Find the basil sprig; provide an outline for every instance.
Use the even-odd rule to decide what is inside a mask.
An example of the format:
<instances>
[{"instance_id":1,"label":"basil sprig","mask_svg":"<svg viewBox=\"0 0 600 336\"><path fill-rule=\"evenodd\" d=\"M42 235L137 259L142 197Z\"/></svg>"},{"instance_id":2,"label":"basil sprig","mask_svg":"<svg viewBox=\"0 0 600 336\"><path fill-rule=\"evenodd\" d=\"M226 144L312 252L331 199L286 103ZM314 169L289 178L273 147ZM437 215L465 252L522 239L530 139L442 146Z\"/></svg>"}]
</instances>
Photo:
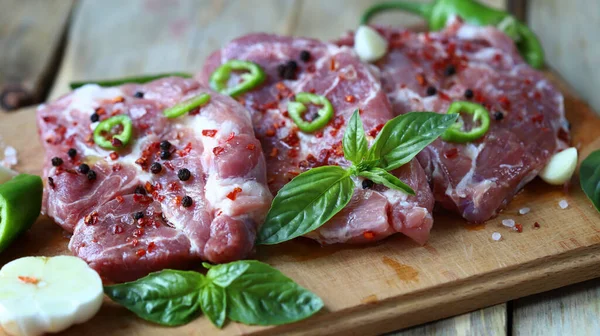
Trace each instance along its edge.
<instances>
[{"instance_id":1,"label":"basil sprig","mask_svg":"<svg viewBox=\"0 0 600 336\"><path fill-rule=\"evenodd\" d=\"M590 199L597 210L600 211L600 149L590 154L582 163L580 169L580 183L583 190L587 197Z\"/></svg>"},{"instance_id":2,"label":"basil sprig","mask_svg":"<svg viewBox=\"0 0 600 336\"><path fill-rule=\"evenodd\" d=\"M423 112L406 113L387 122L369 148L364 129L357 110L347 124L342 143L344 157L353 164L347 170L339 166L324 166L311 169L297 176L280 190L274 199L265 221L258 234L257 243L267 245L277 244L303 235L319 228L347 205L353 196L355 185L352 176L361 176L392 189L399 190L411 195L415 194L414 190L389 172L409 162L422 150L442 134L456 121L458 115Z\"/></svg>"},{"instance_id":3,"label":"basil sprig","mask_svg":"<svg viewBox=\"0 0 600 336\"><path fill-rule=\"evenodd\" d=\"M105 294L140 317L148 321L167 326L175 326L185 324L196 318L203 312L215 326L220 328L225 324L226 318L246 324L259 325L277 325L295 322L310 317L323 307L323 302L318 296L300 286L273 267L258 261L244 260L214 266L203 262L204 267L209 269L206 275L190 271L166 270L153 273L136 281L104 287Z\"/></svg>"}]
</instances>

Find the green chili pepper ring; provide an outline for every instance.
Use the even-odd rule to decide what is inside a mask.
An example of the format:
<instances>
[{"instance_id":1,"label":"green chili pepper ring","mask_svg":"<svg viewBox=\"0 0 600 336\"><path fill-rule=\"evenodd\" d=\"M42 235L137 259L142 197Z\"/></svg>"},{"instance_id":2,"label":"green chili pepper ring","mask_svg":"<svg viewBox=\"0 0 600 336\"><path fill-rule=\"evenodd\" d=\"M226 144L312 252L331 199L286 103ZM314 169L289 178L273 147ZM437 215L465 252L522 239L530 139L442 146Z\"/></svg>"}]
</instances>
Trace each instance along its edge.
<instances>
[{"instance_id":1,"label":"green chili pepper ring","mask_svg":"<svg viewBox=\"0 0 600 336\"><path fill-rule=\"evenodd\" d=\"M408 1L398 1L381 3L368 8L361 18L361 24L367 24L372 17L381 12L392 10L400 10L412 13L422 17L428 22L429 30L436 31L443 29L446 25L449 18L456 14L470 24L480 26L484 26L489 25L497 27L506 33L515 43L520 53L527 63L536 68L541 68L544 64L544 51L538 39L532 31L524 24L513 17L507 12L488 7L474 0L437 0L430 3L420 3Z\"/></svg>"},{"instance_id":2,"label":"green chili pepper ring","mask_svg":"<svg viewBox=\"0 0 600 336\"><path fill-rule=\"evenodd\" d=\"M490 120L489 111L482 106L471 102L458 101L451 104L447 112L449 114L459 114L462 112L472 115L473 123L479 122L481 124L473 127L470 131L462 131L463 122L459 121L446 130L446 131L441 137L444 141L451 142L464 143L476 140L485 135L489 129L490 125Z\"/></svg>"},{"instance_id":3,"label":"green chili pepper ring","mask_svg":"<svg viewBox=\"0 0 600 336\"><path fill-rule=\"evenodd\" d=\"M125 115L118 115L107 119L99 123L95 129L93 134L94 142L99 146L103 148L108 149L116 150L124 148L128 144L131 139L133 126L132 125L132 121L129 116ZM102 132L110 132L116 125L120 125L124 128L120 134L113 135L112 138L118 139L121 143L121 146L114 146L111 141L106 139L102 134Z\"/></svg>"},{"instance_id":4,"label":"green chili pepper ring","mask_svg":"<svg viewBox=\"0 0 600 336\"><path fill-rule=\"evenodd\" d=\"M163 111L163 114L168 118L176 118L187 113L196 108L203 105L207 104L210 100L211 96L209 94L203 93L179 103Z\"/></svg>"},{"instance_id":5,"label":"green chili pepper ring","mask_svg":"<svg viewBox=\"0 0 600 336\"><path fill-rule=\"evenodd\" d=\"M334 112L333 107L329 100L326 97L306 92L302 92L295 95L295 101L288 103L288 112L293 121L294 121L300 130L304 132L314 132L326 126L326 125L333 116ZM307 110L306 103L310 103L323 106L317 111L317 118L310 122L303 119L303 115Z\"/></svg>"},{"instance_id":6,"label":"green chili pepper ring","mask_svg":"<svg viewBox=\"0 0 600 336\"><path fill-rule=\"evenodd\" d=\"M249 91L263 83L266 79L266 75L262 68L257 64L249 61L235 60L230 60L217 68L212 74L210 78L210 87L216 91L234 97ZM248 73L241 74L242 82L232 87L228 87L227 85L233 71L241 71L243 70L248 71Z\"/></svg>"},{"instance_id":7,"label":"green chili pepper ring","mask_svg":"<svg viewBox=\"0 0 600 336\"><path fill-rule=\"evenodd\" d=\"M0 185L0 252L3 250L22 233L28 230L40 214L42 201L43 185L41 178L38 176L25 174L21 174Z\"/></svg>"}]
</instances>

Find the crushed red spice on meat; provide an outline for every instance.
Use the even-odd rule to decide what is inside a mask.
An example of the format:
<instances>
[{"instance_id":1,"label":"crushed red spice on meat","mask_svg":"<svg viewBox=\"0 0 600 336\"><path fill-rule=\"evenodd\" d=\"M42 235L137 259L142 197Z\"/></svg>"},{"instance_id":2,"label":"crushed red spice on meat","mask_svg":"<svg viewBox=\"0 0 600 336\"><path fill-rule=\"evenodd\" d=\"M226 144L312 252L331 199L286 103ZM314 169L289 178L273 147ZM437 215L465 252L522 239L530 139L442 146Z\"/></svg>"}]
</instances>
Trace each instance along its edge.
<instances>
[{"instance_id":1,"label":"crushed red spice on meat","mask_svg":"<svg viewBox=\"0 0 600 336\"><path fill-rule=\"evenodd\" d=\"M115 225L113 228L113 234L120 234L124 232L124 231L123 227L119 225Z\"/></svg>"},{"instance_id":2,"label":"crushed red spice on meat","mask_svg":"<svg viewBox=\"0 0 600 336\"><path fill-rule=\"evenodd\" d=\"M537 222L535 222L533 226L535 230L536 229L539 229L541 227L539 223Z\"/></svg>"},{"instance_id":3,"label":"crushed red spice on meat","mask_svg":"<svg viewBox=\"0 0 600 336\"><path fill-rule=\"evenodd\" d=\"M226 142L228 142L234 138L235 137L235 133L233 132L231 132L229 136L226 140Z\"/></svg>"},{"instance_id":4,"label":"crushed red spice on meat","mask_svg":"<svg viewBox=\"0 0 600 336\"><path fill-rule=\"evenodd\" d=\"M134 202L147 205L153 202L153 200L150 196L144 195L134 194L133 197Z\"/></svg>"},{"instance_id":5,"label":"crushed red spice on meat","mask_svg":"<svg viewBox=\"0 0 600 336\"><path fill-rule=\"evenodd\" d=\"M363 233L363 235L366 239L370 239L369 240L374 238L375 237L374 233L370 231L367 231Z\"/></svg>"},{"instance_id":6,"label":"crushed red spice on meat","mask_svg":"<svg viewBox=\"0 0 600 336\"><path fill-rule=\"evenodd\" d=\"M356 99L355 98L353 95L348 95L345 97L345 101L351 103L355 102Z\"/></svg>"},{"instance_id":7,"label":"crushed red spice on meat","mask_svg":"<svg viewBox=\"0 0 600 336\"><path fill-rule=\"evenodd\" d=\"M110 158L112 158L110 159L114 161L118 159L119 157L118 153L114 152L111 152L109 155Z\"/></svg>"},{"instance_id":8,"label":"crushed red spice on meat","mask_svg":"<svg viewBox=\"0 0 600 336\"><path fill-rule=\"evenodd\" d=\"M18 279L22 282L27 284L31 284L35 285L39 283L39 279L33 277L25 276L18 276Z\"/></svg>"},{"instance_id":9,"label":"crushed red spice on meat","mask_svg":"<svg viewBox=\"0 0 600 336\"><path fill-rule=\"evenodd\" d=\"M84 217L84 223L87 225L94 225L97 223L98 219L98 213L95 211L89 214Z\"/></svg>"},{"instance_id":10,"label":"crushed red spice on meat","mask_svg":"<svg viewBox=\"0 0 600 336\"><path fill-rule=\"evenodd\" d=\"M524 232L523 231L523 227L522 224L516 224L515 227L516 231L520 233Z\"/></svg>"},{"instance_id":11,"label":"crushed red spice on meat","mask_svg":"<svg viewBox=\"0 0 600 336\"><path fill-rule=\"evenodd\" d=\"M272 148L272 149L269 155L271 156L269 157L276 157L278 154L278 148L274 148L276 147Z\"/></svg>"},{"instance_id":12,"label":"crushed red spice on meat","mask_svg":"<svg viewBox=\"0 0 600 336\"><path fill-rule=\"evenodd\" d=\"M453 148L444 152L444 157L448 159L450 159L456 157L458 153L458 149L457 148Z\"/></svg>"},{"instance_id":13,"label":"crushed red spice on meat","mask_svg":"<svg viewBox=\"0 0 600 336\"><path fill-rule=\"evenodd\" d=\"M124 198L120 195L119 195L115 197L115 199L118 203L122 203L124 202Z\"/></svg>"},{"instance_id":14,"label":"crushed red spice on meat","mask_svg":"<svg viewBox=\"0 0 600 336\"><path fill-rule=\"evenodd\" d=\"M152 253L156 247L156 244L154 242L150 242L148 245L147 250L148 253Z\"/></svg>"},{"instance_id":15,"label":"crushed red spice on meat","mask_svg":"<svg viewBox=\"0 0 600 336\"><path fill-rule=\"evenodd\" d=\"M255 145L253 144L249 144L245 147L249 150L253 150L255 149Z\"/></svg>"},{"instance_id":16,"label":"crushed red spice on meat","mask_svg":"<svg viewBox=\"0 0 600 336\"><path fill-rule=\"evenodd\" d=\"M376 137L384 126L384 124L378 124L375 128L371 129L367 134L372 137Z\"/></svg>"},{"instance_id":17,"label":"crushed red spice on meat","mask_svg":"<svg viewBox=\"0 0 600 336\"><path fill-rule=\"evenodd\" d=\"M139 257L143 257L146 253L147 252L143 249L140 249L136 251L136 255Z\"/></svg>"},{"instance_id":18,"label":"crushed red spice on meat","mask_svg":"<svg viewBox=\"0 0 600 336\"><path fill-rule=\"evenodd\" d=\"M238 194L242 192L242 189L239 187L235 187L232 191L228 193L226 197L233 201L235 201L237 197Z\"/></svg>"},{"instance_id":19,"label":"crushed red spice on meat","mask_svg":"<svg viewBox=\"0 0 600 336\"><path fill-rule=\"evenodd\" d=\"M216 157L217 156L223 152L224 150L224 148L218 146L213 148L213 153Z\"/></svg>"},{"instance_id":20,"label":"crushed red spice on meat","mask_svg":"<svg viewBox=\"0 0 600 336\"><path fill-rule=\"evenodd\" d=\"M275 130L271 128L270 128L265 132L265 136L270 137L274 136L275 134Z\"/></svg>"}]
</instances>

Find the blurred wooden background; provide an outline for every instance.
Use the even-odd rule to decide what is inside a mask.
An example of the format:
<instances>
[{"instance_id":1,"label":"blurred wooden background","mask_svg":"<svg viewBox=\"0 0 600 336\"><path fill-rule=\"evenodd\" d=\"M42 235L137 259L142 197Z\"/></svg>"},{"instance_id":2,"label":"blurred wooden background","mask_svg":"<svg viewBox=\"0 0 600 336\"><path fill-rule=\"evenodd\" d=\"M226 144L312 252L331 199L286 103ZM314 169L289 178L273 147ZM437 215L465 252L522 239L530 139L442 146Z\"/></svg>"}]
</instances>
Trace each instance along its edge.
<instances>
[{"instance_id":1,"label":"blurred wooden background","mask_svg":"<svg viewBox=\"0 0 600 336\"><path fill-rule=\"evenodd\" d=\"M355 27L362 12L376 0L81 0L0 0L0 108L7 110L53 98L67 91L67 83L74 79L92 79L116 77L135 74L174 71L197 71L208 54L229 40L247 32L264 31L331 39ZM584 283L491 307L459 316L394 333L402 335L600 335L600 280ZM548 64L559 72L580 95L600 111L600 96L595 92L600 85L600 52L600 0L484 0L497 8L510 8L522 14L540 37L546 50ZM408 26L420 22L418 18L396 13L383 15L376 22ZM139 7L144 5L151 14L139 15ZM227 20L232 23L226 26L219 20Z\"/></svg>"}]
</instances>

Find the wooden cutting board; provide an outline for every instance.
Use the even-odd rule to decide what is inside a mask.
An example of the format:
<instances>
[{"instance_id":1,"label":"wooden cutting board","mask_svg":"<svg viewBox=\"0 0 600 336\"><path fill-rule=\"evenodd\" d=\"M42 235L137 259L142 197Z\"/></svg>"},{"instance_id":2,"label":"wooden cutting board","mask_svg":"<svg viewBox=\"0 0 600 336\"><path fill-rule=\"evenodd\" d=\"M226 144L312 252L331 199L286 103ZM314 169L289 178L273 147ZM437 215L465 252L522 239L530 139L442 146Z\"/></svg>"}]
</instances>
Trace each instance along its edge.
<instances>
[{"instance_id":1,"label":"wooden cutting board","mask_svg":"<svg viewBox=\"0 0 600 336\"><path fill-rule=\"evenodd\" d=\"M255 257L276 267L305 287L320 295L325 303L325 309L310 319L291 325L270 328L252 327L229 323L220 334L279 335L283 333L295 335L334 334L345 335L365 335L382 333L461 313L600 276L600 215L582 193L575 177L570 188L551 187L537 179L529 184L499 217L482 225L469 225L456 216L443 212L437 213L430 241L421 247L400 234L370 246L321 246L311 241L302 239L271 247L259 246ZM146 322L107 300L98 315L88 323L70 329L66 335L103 335L115 333L133 335L161 335L165 333L181 335L210 335L218 332L206 318L201 318L181 328L166 329ZM38 141L35 123L35 108L0 115L0 135L4 142L17 148L19 155L19 171L39 174L44 153ZM46 218L40 218L33 228L0 256L0 265L22 256L67 254L68 235ZM579 147L583 156L600 146L600 120L588 106L570 93L557 77L547 73L564 92L567 117L572 122L573 144ZM523 232L519 233L501 225L501 220L511 218L523 225ZM569 208L562 210L557 204L562 199L569 201ZM518 209L529 206L531 213L519 216ZM502 241L491 240L492 232L502 233ZM534 229L534 222L539 222L540 229Z\"/></svg>"}]
</instances>

